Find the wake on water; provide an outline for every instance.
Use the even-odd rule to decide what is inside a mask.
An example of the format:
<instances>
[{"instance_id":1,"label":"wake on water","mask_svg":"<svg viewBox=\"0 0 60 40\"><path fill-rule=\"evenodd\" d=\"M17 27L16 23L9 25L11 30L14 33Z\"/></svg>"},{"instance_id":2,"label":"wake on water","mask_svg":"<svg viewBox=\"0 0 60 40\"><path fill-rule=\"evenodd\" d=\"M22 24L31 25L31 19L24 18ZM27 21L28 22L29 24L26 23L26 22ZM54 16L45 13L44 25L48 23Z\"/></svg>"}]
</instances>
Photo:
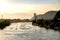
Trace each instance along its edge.
<instances>
[{"instance_id":1,"label":"wake on water","mask_svg":"<svg viewBox=\"0 0 60 40\"><path fill-rule=\"evenodd\" d=\"M59 36L60 38L60 36L59 32L55 31L48 29L50 30L43 29L45 28L40 28L37 26L32 26L32 25L29 21L29 23L24 22L26 23L21 22L23 23L13 23L8 27L1 31L0 32L0 40L60 40Z\"/></svg>"}]
</instances>

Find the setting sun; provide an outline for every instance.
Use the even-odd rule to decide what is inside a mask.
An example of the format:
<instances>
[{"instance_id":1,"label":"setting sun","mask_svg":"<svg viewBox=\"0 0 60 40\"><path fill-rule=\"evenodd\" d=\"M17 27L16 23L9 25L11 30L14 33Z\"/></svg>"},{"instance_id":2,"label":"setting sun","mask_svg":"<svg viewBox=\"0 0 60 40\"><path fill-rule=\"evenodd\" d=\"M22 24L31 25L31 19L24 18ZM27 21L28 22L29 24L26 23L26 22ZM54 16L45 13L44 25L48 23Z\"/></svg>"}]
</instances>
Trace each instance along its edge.
<instances>
[{"instance_id":1,"label":"setting sun","mask_svg":"<svg viewBox=\"0 0 60 40\"><path fill-rule=\"evenodd\" d=\"M46 12L51 10L59 10L60 9L60 6L59 6L59 1L57 1L55 0L55 2L54 1L50 1L51 0L45 1L45 2L42 1L41 3L40 0L35 0L35 1L33 0L34 1L30 0L28 1L28 0L24 1L24 0L0 0L0 14L16 14L19 13L21 15L23 13L23 14L27 14L26 16L29 16L30 15L30 18L33 15L33 13L37 13L37 14L44 14ZM52 2L51 4L50 2ZM28 15L28 14L30 14ZM22 16L24 16L22 15ZM49 3L48 2L49 2ZM21 16L20 17L21 17Z\"/></svg>"}]
</instances>

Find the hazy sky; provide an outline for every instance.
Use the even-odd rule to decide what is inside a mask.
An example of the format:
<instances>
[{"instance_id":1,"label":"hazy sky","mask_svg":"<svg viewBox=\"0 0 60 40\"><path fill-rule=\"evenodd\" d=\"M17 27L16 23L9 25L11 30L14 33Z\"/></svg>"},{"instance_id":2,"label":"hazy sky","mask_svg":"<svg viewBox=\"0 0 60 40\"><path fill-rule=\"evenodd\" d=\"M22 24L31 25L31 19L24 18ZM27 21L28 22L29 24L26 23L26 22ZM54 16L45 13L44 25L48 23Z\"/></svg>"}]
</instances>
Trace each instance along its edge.
<instances>
[{"instance_id":1,"label":"hazy sky","mask_svg":"<svg viewBox=\"0 0 60 40\"><path fill-rule=\"evenodd\" d=\"M43 14L47 11L52 10L59 10L60 9L60 5L58 4L60 4L60 0L0 0L0 13L5 14L5 13L10 14L16 13L15 14L17 13L20 14L18 13L23 14L21 13L25 14L23 13L31 15L35 12L38 14Z\"/></svg>"}]
</instances>

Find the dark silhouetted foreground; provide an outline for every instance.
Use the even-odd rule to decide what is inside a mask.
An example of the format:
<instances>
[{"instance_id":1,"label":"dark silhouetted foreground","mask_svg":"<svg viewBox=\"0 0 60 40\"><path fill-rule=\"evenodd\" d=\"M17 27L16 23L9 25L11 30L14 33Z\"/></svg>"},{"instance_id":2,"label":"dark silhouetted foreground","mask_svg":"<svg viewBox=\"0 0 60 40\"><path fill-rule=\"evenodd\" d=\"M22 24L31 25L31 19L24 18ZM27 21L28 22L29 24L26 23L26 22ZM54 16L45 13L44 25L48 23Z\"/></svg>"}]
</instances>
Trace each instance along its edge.
<instances>
[{"instance_id":1,"label":"dark silhouetted foreground","mask_svg":"<svg viewBox=\"0 0 60 40\"><path fill-rule=\"evenodd\" d=\"M6 20L0 20L0 29L3 30L5 28L7 28L5 27L10 25L10 21Z\"/></svg>"},{"instance_id":2,"label":"dark silhouetted foreground","mask_svg":"<svg viewBox=\"0 0 60 40\"><path fill-rule=\"evenodd\" d=\"M60 11L55 12L55 11L49 11L49 12L47 12L47 14L44 15L44 17L42 16L43 18L42 19L40 17L42 17L40 16L39 18L41 19L37 19L37 15L35 18L32 22L33 25L38 25L40 27L50 28L50 29L59 30L60 31ZM51 19L51 18L53 18ZM53 13L54 12L54 13ZM48 15L47 15L48 14ZM50 17L49 16L50 16ZM53 16L53 17L52 17ZM47 17L48 17L48 18ZM46 19L45 18L46 18Z\"/></svg>"}]
</instances>

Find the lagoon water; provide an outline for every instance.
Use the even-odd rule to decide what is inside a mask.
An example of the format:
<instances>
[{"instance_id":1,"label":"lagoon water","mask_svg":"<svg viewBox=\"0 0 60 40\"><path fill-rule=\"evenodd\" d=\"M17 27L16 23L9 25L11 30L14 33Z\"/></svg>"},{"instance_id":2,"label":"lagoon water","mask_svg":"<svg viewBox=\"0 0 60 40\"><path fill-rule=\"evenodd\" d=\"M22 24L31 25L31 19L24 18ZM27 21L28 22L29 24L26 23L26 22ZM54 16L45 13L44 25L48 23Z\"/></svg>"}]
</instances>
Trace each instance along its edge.
<instances>
[{"instance_id":1,"label":"lagoon water","mask_svg":"<svg viewBox=\"0 0 60 40\"><path fill-rule=\"evenodd\" d=\"M4 29L5 30L0 30L0 40L60 40L60 32L58 31L56 31L49 29L48 30L44 28L40 28L37 26L33 26L31 22L23 22L19 23L13 23L9 26Z\"/></svg>"}]
</instances>

